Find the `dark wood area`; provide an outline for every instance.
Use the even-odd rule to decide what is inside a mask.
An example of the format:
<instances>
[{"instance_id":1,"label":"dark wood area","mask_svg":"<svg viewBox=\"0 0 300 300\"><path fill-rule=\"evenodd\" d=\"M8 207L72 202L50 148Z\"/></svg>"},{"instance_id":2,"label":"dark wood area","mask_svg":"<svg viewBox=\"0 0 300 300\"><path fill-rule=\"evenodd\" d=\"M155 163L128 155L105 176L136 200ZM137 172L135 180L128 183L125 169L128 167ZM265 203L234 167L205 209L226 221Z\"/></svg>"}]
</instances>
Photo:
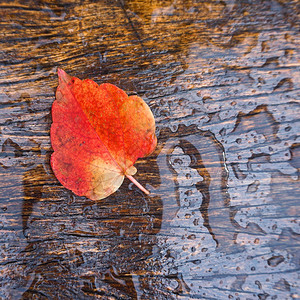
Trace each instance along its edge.
<instances>
[{"instance_id":1,"label":"dark wood area","mask_svg":"<svg viewBox=\"0 0 300 300\"><path fill-rule=\"evenodd\" d=\"M0 299L279 299L299 299L300 253L300 94L300 35L299 2L295 0L240 1L152 0L127 0L74 1L31 0L25 1L0 1L0 278ZM115 84L130 94L138 94L149 104L157 123L158 147L151 156L138 161L136 178L152 192L148 197L126 180L116 194L97 202L75 195L60 184L53 174L49 162L52 151L50 142L51 110L57 84L57 66L76 77Z\"/></svg>"}]
</instances>

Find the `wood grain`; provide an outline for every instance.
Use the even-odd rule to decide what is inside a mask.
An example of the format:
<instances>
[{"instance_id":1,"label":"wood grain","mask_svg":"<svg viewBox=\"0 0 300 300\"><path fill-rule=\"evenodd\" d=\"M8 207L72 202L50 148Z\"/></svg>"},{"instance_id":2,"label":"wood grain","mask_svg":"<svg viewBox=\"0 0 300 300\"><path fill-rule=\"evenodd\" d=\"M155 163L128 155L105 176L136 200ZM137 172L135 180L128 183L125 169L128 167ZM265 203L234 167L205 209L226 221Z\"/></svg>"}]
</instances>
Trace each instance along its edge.
<instances>
[{"instance_id":1,"label":"wood grain","mask_svg":"<svg viewBox=\"0 0 300 300\"><path fill-rule=\"evenodd\" d=\"M299 297L299 218L300 172L299 37L299 3L295 1L234 1L156 0L46 1L33 0L29 1L2 1L0 5L1 42L0 55L0 144L0 299L266 299L291 299ZM115 194L101 201L95 202L76 196L61 186L50 168L49 159L52 152L49 135L51 123L51 108L57 83L57 66L82 79L90 78L99 83L109 82L118 86L130 94L138 94L149 104L155 116L159 143L152 156L137 161L138 180L152 192L150 196L143 195L127 180Z\"/></svg>"}]
</instances>

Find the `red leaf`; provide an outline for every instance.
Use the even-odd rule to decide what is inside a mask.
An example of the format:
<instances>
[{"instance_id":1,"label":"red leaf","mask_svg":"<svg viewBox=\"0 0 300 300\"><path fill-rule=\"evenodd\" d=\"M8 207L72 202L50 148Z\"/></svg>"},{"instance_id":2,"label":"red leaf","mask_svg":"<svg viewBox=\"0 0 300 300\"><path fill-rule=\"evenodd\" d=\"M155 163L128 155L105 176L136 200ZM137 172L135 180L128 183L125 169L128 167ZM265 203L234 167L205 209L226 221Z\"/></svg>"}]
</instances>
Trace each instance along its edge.
<instances>
[{"instance_id":1,"label":"red leaf","mask_svg":"<svg viewBox=\"0 0 300 300\"><path fill-rule=\"evenodd\" d=\"M137 159L148 155L155 149L157 142L155 134L155 122L151 111L145 102L138 96L128 96L124 91L113 85L107 83L99 85L88 79L82 81L76 77L72 77L62 70L58 68L59 85L56 92L56 99L53 104L52 109L51 143L54 151L51 157L51 166L58 180L66 187L78 195L87 197L93 200L105 198L116 191L120 186L126 176L145 192L149 193L132 177L137 171L133 165Z\"/></svg>"}]
</instances>

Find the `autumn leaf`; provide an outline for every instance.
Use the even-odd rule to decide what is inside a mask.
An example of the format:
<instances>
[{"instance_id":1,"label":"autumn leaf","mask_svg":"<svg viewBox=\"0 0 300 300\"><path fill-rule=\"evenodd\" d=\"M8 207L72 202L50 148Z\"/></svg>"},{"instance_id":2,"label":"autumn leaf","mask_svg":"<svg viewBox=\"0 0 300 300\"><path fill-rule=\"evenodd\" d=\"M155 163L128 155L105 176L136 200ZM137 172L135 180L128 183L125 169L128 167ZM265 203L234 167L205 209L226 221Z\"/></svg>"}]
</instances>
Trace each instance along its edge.
<instances>
[{"instance_id":1,"label":"autumn leaf","mask_svg":"<svg viewBox=\"0 0 300 300\"><path fill-rule=\"evenodd\" d=\"M51 128L51 143L54 151L51 157L51 166L57 178L64 186L80 196L85 196L93 200L103 199L116 191L120 186L126 176L144 192L149 193L146 189L139 184L132 176L136 173L137 169L133 166L137 159L149 155L155 149L157 142L155 134L155 121L150 109L144 101L138 96L128 96L123 90L109 83L99 85L90 79L82 80L70 76L62 70L58 68L59 85L56 92L56 99L52 106L52 114L53 122Z\"/></svg>"}]
</instances>

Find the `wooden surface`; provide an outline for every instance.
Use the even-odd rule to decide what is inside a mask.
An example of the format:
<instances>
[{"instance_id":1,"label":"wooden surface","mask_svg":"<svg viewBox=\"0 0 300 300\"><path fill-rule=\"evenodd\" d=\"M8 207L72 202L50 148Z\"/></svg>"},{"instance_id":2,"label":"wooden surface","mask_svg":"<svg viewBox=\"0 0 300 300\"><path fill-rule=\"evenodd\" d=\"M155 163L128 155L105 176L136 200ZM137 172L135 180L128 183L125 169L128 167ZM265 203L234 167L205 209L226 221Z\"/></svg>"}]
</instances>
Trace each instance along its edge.
<instances>
[{"instance_id":1,"label":"wooden surface","mask_svg":"<svg viewBox=\"0 0 300 300\"><path fill-rule=\"evenodd\" d=\"M0 5L1 28L0 71L0 146L0 299L296 299L300 297L299 286L300 239L299 234L300 157L299 50L299 2L291 0L249 1L183 1L118 0L84 1L33 1L2 1ZM51 108L57 83L57 66L82 79L90 78L99 83L110 82L130 93L142 96L152 109L157 123L158 147L151 157L137 161L138 174L135 178L151 190L150 196L145 196L126 179L117 193L97 203L74 195L57 181L49 165L49 159L52 152L49 136L51 121Z\"/></svg>"}]
</instances>

